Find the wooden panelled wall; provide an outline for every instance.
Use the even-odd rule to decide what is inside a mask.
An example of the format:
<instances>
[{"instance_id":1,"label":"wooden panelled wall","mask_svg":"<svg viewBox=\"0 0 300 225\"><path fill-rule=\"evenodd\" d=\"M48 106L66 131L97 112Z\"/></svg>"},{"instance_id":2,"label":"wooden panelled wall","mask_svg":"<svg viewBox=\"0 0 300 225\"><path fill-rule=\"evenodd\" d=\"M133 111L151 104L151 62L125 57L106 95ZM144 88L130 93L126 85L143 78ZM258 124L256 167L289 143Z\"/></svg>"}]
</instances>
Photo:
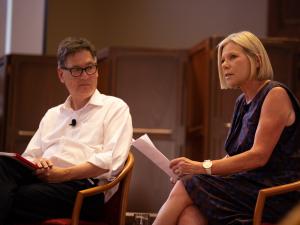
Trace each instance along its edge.
<instances>
[{"instance_id":1,"label":"wooden panelled wall","mask_svg":"<svg viewBox=\"0 0 300 225\"><path fill-rule=\"evenodd\" d=\"M36 129L38 128L39 122L47 109L63 102L67 95L67 92L64 87L59 81L56 74L56 57L21 55L9 55L0 59L0 146L2 150L16 152L23 152Z\"/></svg>"},{"instance_id":2,"label":"wooden panelled wall","mask_svg":"<svg viewBox=\"0 0 300 225\"><path fill-rule=\"evenodd\" d=\"M300 38L300 0L268 0L268 36L287 37L293 37Z\"/></svg>"},{"instance_id":3,"label":"wooden panelled wall","mask_svg":"<svg viewBox=\"0 0 300 225\"><path fill-rule=\"evenodd\" d=\"M197 96L195 92L200 89L199 83L194 82L192 74L188 72L188 58L187 51L165 50L161 49L127 48L109 48L99 51L98 57L101 70L100 80L106 83L106 92L124 99L129 105L133 119L134 133L134 139L145 133L149 134L150 137L158 148L170 159L181 155L185 155L187 146L190 146L193 141L193 136L201 125L198 116L201 108L197 103ZM150 211L157 212L160 207L167 197L172 185L171 184L168 177L149 160L136 150L133 150L136 161L130 192L129 206L129 210L134 211ZM140 196L143 196L143 201L140 201Z\"/></svg>"},{"instance_id":4,"label":"wooden panelled wall","mask_svg":"<svg viewBox=\"0 0 300 225\"><path fill-rule=\"evenodd\" d=\"M219 37L212 37L202 41L189 50L177 50L130 48L110 48L99 50L98 55L100 67L99 88L102 93L118 96L126 101L130 107L133 119L134 133L134 139L144 133L148 133L158 148L170 159L179 156L186 156L196 160L210 159L221 157L225 154L223 146L231 121L231 116L236 97L241 93L237 90L220 90L217 70L216 45L223 38ZM40 120L47 109L63 102L68 95L63 85L59 81L56 74L56 58L49 56L8 55L0 60L0 144L2 151L11 151L22 152L25 148L32 135L37 128ZM133 149L136 161L130 192L129 211L140 211L157 212L167 197L171 187L168 177L141 154ZM288 85L296 94L300 100L300 41L283 38L269 38L263 40L273 65L276 79Z\"/></svg>"}]
</instances>

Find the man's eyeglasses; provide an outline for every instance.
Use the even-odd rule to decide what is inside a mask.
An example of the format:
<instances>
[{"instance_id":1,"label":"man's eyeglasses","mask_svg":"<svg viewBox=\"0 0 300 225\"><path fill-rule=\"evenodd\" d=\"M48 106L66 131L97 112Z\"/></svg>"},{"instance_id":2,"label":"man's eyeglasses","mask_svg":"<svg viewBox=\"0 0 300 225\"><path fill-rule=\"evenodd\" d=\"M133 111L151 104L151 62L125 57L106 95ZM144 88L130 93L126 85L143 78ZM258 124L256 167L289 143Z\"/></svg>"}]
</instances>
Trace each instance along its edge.
<instances>
[{"instance_id":1,"label":"man's eyeglasses","mask_svg":"<svg viewBox=\"0 0 300 225\"><path fill-rule=\"evenodd\" d=\"M95 63L95 65L90 65L86 67L82 68L83 67L72 67L74 68L61 67L61 68L70 72L73 77L79 77L83 72L84 70L87 75L94 75L97 71L98 67Z\"/></svg>"}]
</instances>

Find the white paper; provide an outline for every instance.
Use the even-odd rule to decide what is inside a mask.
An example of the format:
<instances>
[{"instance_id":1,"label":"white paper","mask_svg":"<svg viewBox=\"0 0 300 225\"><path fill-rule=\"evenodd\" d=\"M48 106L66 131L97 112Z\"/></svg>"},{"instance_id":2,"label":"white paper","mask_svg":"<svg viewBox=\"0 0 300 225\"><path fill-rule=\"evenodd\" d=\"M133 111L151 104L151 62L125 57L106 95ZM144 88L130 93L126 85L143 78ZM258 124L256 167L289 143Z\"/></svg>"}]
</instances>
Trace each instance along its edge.
<instances>
[{"instance_id":1,"label":"white paper","mask_svg":"<svg viewBox=\"0 0 300 225\"><path fill-rule=\"evenodd\" d=\"M170 162L168 158L159 151L155 146L147 134L142 135L142 136L135 140L133 140L132 145L143 154L148 158L156 165L164 171L168 176L174 178L172 179L177 179L177 177L169 167Z\"/></svg>"}]
</instances>

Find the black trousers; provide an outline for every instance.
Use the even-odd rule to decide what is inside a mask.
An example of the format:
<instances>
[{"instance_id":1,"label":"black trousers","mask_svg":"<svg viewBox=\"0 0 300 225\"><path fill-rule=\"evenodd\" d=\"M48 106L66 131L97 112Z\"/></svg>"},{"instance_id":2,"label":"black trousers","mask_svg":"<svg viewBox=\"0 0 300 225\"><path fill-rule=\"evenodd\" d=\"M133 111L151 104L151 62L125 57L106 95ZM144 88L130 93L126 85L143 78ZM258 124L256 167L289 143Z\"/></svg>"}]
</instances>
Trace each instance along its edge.
<instances>
[{"instance_id":1,"label":"black trousers","mask_svg":"<svg viewBox=\"0 0 300 225\"><path fill-rule=\"evenodd\" d=\"M49 183L43 182L36 177L31 170L30 170L14 160L6 157L0 157L0 225L13 223L16 222L34 222L50 218L67 217L71 217L74 202L78 191L84 189L95 186L88 179L70 181L61 183ZM104 202L104 194L100 194L100 195L87 198L84 203L81 216L84 218L94 219L101 217L101 213Z\"/></svg>"}]
</instances>

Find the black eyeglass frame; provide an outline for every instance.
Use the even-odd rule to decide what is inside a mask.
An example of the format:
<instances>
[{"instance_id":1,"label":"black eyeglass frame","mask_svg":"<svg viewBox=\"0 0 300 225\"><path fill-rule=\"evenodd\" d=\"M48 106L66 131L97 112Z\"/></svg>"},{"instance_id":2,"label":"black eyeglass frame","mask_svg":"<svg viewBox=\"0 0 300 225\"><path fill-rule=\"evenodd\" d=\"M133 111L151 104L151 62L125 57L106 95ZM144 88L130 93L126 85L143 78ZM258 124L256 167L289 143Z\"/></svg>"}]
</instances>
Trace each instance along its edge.
<instances>
[{"instance_id":1,"label":"black eyeglass frame","mask_svg":"<svg viewBox=\"0 0 300 225\"><path fill-rule=\"evenodd\" d=\"M61 69L69 71L72 76L75 77L80 77L82 74L84 70L86 74L92 76L90 75L94 75L97 71L98 69L98 65L96 64L91 64L93 65L89 65L83 68L81 67L70 67L72 68L65 67L61 67ZM88 69L92 67L95 67L95 71L93 73L89 73L88 70ZM80 69L81 71L78 75L74 75L74 71L75 72L74 70L79 71L78 70Z\"/></svg>"}]
</instances>

